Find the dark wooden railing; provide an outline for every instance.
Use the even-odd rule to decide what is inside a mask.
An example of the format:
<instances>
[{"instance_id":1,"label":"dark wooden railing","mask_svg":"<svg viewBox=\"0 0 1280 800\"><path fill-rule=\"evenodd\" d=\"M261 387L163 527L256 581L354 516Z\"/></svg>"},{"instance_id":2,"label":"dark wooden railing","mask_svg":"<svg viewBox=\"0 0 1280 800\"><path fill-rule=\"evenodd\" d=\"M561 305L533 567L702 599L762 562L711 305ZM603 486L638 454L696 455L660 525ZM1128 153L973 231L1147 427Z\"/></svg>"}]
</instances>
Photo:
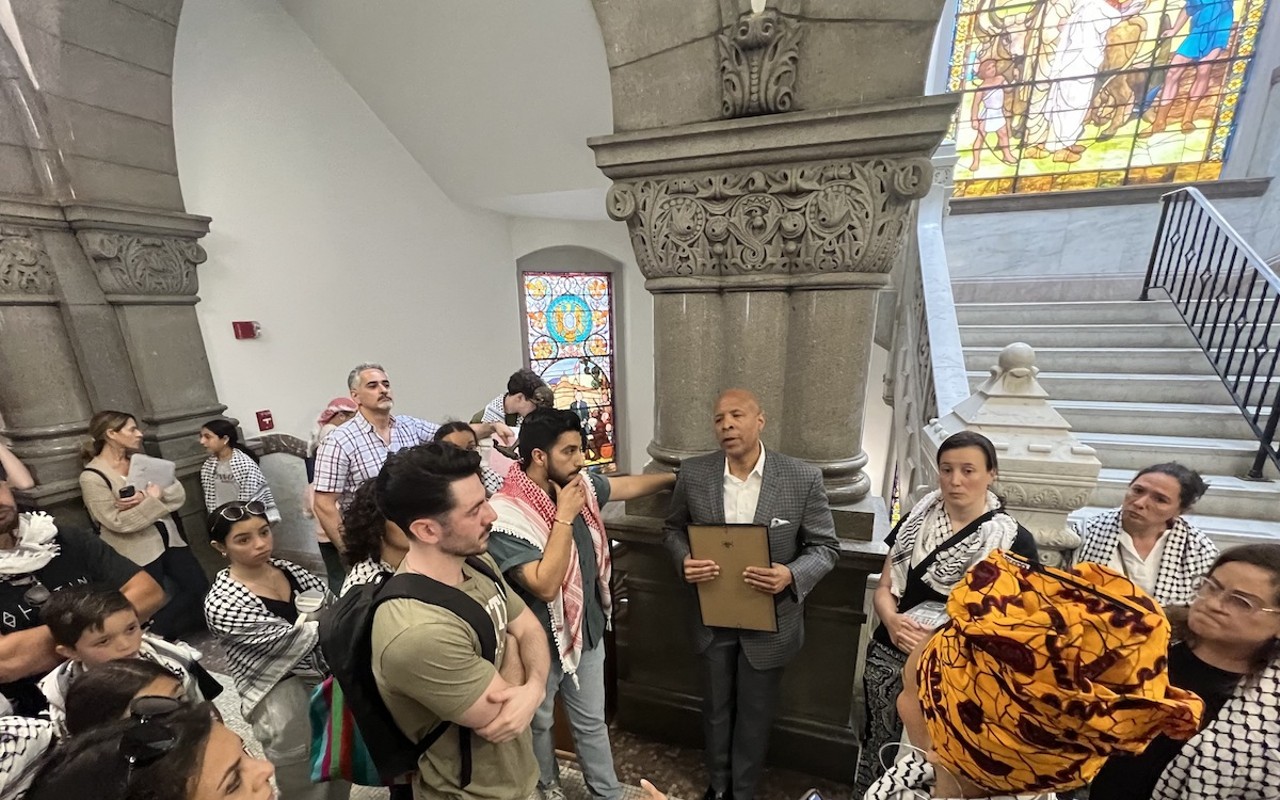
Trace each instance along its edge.
<instances>
[{"instance_id":1,"label":"dark wooden railing","mask_svg":"<svg viewBox=\"0 0 1280 800\"><path fill-rule=\"evenodd\" d=\"M1259 441L1259 450L1247 478L1261 481L1267 458L1280 468L1280 446L1277 441L1277 422L1280 418L1280 278L1195 187L1188 187L1163 195L1161 217L1140 299L1148 300L1152 289L1162 290L1171 298Z\"/></svg>"}]
</instances>

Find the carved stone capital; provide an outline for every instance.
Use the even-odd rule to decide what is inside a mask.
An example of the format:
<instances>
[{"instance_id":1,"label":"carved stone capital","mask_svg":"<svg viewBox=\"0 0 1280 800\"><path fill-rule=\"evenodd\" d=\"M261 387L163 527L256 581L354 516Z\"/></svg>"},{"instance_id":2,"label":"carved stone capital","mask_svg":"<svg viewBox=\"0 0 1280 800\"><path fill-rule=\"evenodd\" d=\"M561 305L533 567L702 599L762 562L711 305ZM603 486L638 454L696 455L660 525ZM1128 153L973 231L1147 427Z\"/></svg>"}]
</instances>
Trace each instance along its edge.
<instances>
[{"instance_id":1,"label":"carved stone capital","mask_svg":"<svg viewBox=\"0 0 1280 800\"><path fill-rule=\"evenodd\" d=\"M104 231L82 230L77 235L85 252L92 260L99 284L107 295L191 296L196 294L198 287L196 266L206 260L206 253L200 245L189 239Z\"/></svg>"},{"instance_id":2,"label":"carved stone capital","mask_svg":"<svg viewBox=\"0 0 1280 800\"><path fill-rule=\"evenodd\" d=\"M722 115L727 118L791 111L794 106L793 92L802 30L791 20L769 8L760 14L743 13L737 23L717 35L722 91Z\"/></svg>"},{"instance_id":3,"label":"carved stone capital","mask_svg":"<svg viewBox=\"0 0 1280 800\"><path fill-rule=\"evenodd\" d=\"M627 222L639 268L647 279L780 275L799 277L838 273L888 274L909 225L911 202L928 193L932 167L928 159L919 157L896 160L881 159L804 164L615 182L607 196L607 211L613 219Z\"/></svg>"},{"instance_id":4,"label":"carved stone capital","mask_svg":"<svg viewBox=\"0 0 1280 800\"><path fill-rule=\"evenodd\" d=\"M0 225L0 295L49 295L53 293L55 282L51 264L48 254L32 228L14 225Z\"/></svg>"}]
</instances>

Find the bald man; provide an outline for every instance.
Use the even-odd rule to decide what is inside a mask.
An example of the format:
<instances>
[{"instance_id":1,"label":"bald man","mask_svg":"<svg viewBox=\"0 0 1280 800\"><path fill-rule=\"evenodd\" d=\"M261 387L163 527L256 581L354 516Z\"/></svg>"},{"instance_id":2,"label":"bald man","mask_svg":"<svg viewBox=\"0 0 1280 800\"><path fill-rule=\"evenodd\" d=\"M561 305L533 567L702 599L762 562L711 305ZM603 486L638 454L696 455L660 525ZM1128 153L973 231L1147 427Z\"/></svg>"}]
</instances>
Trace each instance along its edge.
<instances>
[{"instance_id":1,"label":"bald man","mask_svg":"<svg viewBox=\"0 0 1280 800\"><path fill-rule=\"evenodd\" d=\"M664 543L673 556L681 578L691 586L708 581L740 580L755 590L775 597L777 633L707 627L694 618L694 642L703 666L705 759L710 780L705 799L752 800L763 768L784 666L799 652L804 642L803 601L821 578L833 569L840 551L819 469L803 461L764 449L760 437L767 420L755 394L743 389L730 389L719 396L714 408L713 422L721 451L683 461L664 528ZM691 558L687 525L727 523L768 525L773 564L766 568L749 568L741 575L722 574L716 562Z\"/></svg>"}]
</instances>

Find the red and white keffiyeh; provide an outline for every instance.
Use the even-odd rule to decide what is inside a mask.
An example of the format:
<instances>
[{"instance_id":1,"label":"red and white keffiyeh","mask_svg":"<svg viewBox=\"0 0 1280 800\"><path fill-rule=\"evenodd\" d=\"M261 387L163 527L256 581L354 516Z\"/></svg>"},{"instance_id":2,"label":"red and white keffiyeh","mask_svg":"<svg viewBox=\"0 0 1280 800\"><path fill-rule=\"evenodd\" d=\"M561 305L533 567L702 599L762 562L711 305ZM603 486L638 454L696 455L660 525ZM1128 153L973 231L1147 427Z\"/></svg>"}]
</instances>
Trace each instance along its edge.
<instances>
[{"instance_id":1,"label":"red and white keffiyeh","mask_svg":"<svg viewBox=\"0 0 1280 800\"><path fill-rule=\"evenodd\" d=\"M492 526L541 550L545 549L556 514L556 505L548 495L527 476L519 464L514 464L507 474L502 488L489 501L498 516ZM557 646L563 671L567 675L575 674L583 651L584 586L576 542L571 542L569 565L559 593L549 604L552 634ZM589 479L584 479L587 500L581 514L590 532L596 561L599 592L606 620L611 617L611 557L594 485Z\"/></svg>"}]
</instances>

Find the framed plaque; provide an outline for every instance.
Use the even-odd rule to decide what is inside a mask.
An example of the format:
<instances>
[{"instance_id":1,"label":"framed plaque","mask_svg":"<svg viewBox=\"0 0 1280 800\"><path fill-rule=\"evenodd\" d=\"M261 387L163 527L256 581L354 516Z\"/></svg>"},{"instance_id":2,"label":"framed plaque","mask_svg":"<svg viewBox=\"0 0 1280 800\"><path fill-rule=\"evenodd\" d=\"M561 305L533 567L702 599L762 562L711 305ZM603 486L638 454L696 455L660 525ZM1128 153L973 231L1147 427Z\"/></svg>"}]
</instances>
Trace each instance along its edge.
<instances>
[{"instance_id":1,"label":"framed plaque","mask_svg":"<svg viewBox=\"0 0 1280 800\"><path fill-rule=\"evenodd\" d=\"M714 580L696 584L702 622L706 626L773 632L777 632L777 615L773 596L753 588L744 581L742 574L747 567L769 567L772 563L767 526L762 525L724 524L720 525L689 525L688 532L692 559L715 561L720 568L720 575Z\"/></svg>"}]
</instances>

